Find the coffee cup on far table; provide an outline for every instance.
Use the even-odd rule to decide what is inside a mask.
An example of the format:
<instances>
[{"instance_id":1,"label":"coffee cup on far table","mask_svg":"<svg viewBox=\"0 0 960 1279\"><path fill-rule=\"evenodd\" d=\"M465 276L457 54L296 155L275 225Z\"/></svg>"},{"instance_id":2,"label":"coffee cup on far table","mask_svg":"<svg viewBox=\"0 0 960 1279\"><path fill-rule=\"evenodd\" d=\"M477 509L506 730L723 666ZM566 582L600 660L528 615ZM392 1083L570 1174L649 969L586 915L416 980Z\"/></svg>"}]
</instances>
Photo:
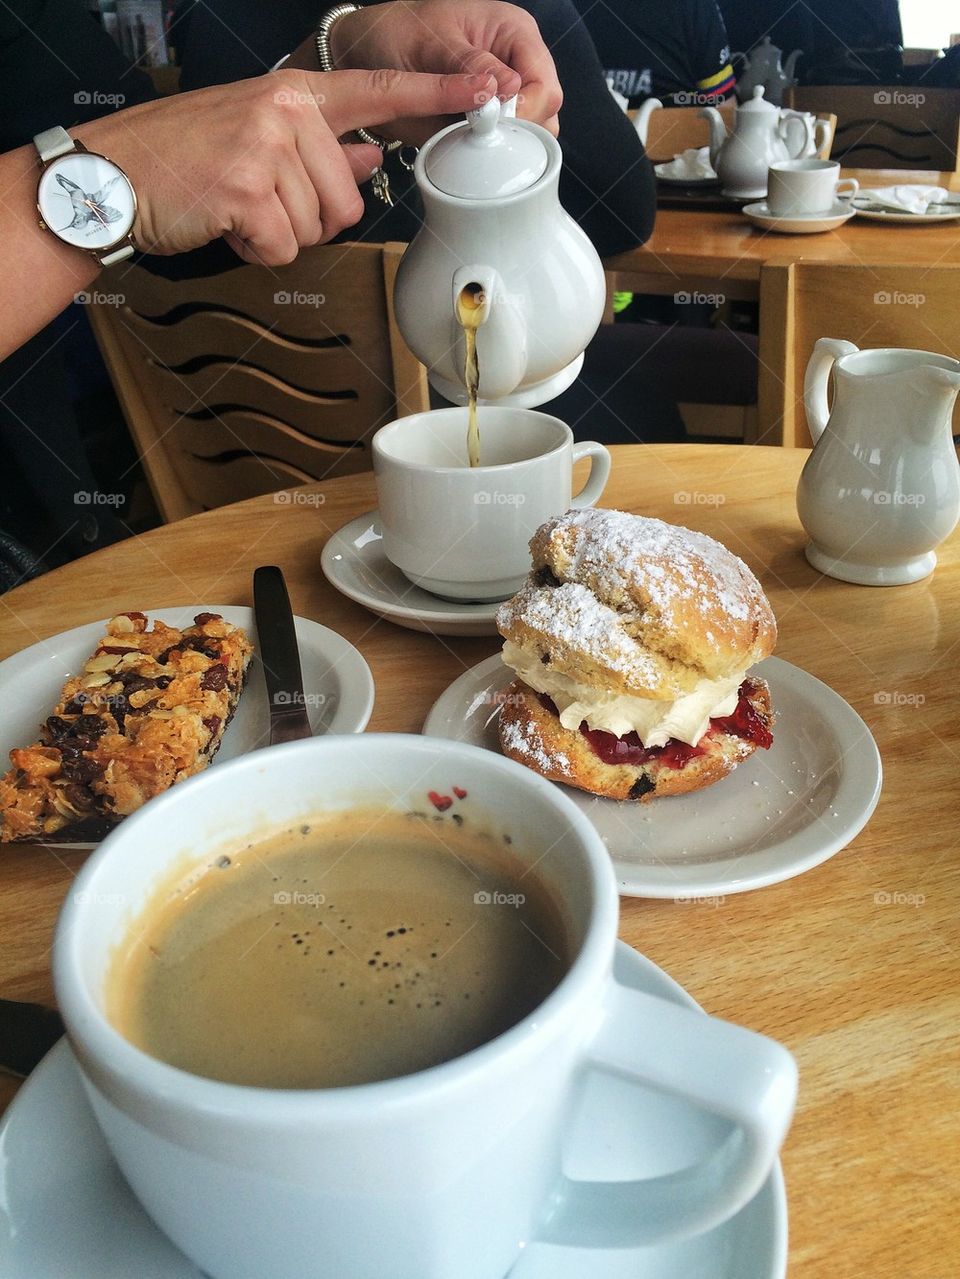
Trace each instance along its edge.
<instances>
[{"instance_id":1,"label":"coffee cup on far table","mask_svg":"<svg viewBox=\"0 0 960 1279\"><path fill-rule=\"evenodd\" d=\"M791 1118L797 1069L786 1049L762 1036L622 985L612 972L618 922L617 884L608 853L591 823L559 788L509 759L462 743L396 734L310 739L254 752L178 785L124 821L82 868L61 915L54 947L54 982L86 1094L126 1180L159 1226L211 1279L503 1279L527 1244L539 1240L585 1248L639 1249L711 1228L741 1209L767 1180ZM612 1183L594 1158L590 1180L563 1175L563 1150L585 1079L610 1072L626 1086L706 1111L713 1140L678 1172ZM634 1135L639 1146L664 1141L660 1126Z\"/></svg>"},{"instance_id":2,"label":"coffee cup on far table","mask_svg":"<svg viewBox=\"0 0 960 1279\"><path fill-rule=\"evenodd\" d=\"M558 419L532 409L482 405L478 408L481 466L470 468L467 453L467 408L447 408L407 416L381 428L373 438L373 458L385 555L410 581L435 595L461 601L490 601L508 598L518 590L530 567L528 542L539 525L570 508L594 505L604 489L610 470L610 452L594 441L575 442L570 428ZM584 489L572 495L572 469L576 461L589 455L593 464Z\"/></svg>"},{"instance_id":3,"label":"coffee cup on far table","mask_svg":"<svg viewBox=\"0 0 960 1279\"><path fill-rule=\"evenodd\" d=\"M777 217L830 213L840 196L852 199L860 189L856 179L839 179L840 166L837 161L808 158L775 163L769 168L767 202L770 212Z\"/></svg>"}]
</instances>

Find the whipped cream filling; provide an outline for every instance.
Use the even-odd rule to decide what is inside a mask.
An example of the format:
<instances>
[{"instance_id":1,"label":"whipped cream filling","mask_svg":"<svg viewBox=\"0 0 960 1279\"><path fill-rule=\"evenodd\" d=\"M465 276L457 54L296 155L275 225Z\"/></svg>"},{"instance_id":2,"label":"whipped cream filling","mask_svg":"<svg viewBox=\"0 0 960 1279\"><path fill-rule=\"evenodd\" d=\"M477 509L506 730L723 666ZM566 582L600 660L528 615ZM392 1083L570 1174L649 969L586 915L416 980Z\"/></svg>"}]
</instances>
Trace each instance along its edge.
<instances>
[{"instance_id":1,"label":"whipped cream filling","mask_svg":"<svg viewBox=\"0 0 960 1279\"><path fill-rule=\"evenodd\" d=\"M583 685L541 663L539 659L507 640L501 658L531 688L550 697L556 705L563 727L576 730L584 720L589 728L602 730L620 737L633 730L645 747L664 746L671 737L695 747L707 730L711 718L731 715L737 707L739 689L747 668L723 679L701 679L691 692L673 700L657 700L597 690Z\"/></svg>"}]
</instances>

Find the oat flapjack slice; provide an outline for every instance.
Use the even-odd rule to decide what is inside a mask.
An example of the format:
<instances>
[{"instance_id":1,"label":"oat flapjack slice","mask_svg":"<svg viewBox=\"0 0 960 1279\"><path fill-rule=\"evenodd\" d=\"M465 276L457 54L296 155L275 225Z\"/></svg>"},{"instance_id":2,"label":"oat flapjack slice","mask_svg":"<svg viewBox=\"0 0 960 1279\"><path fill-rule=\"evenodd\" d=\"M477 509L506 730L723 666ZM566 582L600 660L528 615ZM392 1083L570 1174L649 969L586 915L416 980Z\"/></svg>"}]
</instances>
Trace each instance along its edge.
<instances>
[{"instance_id":1,"label":"oat flapjack slice","mask_svg":"<svg viewBox=\"0 0 960 1279\"><path fill-rule=\"evenodd\" d=\"M66 680L55 709L41 727L38 742L9 752L12 768L0 781L0 841L81 839L110 826L180 780L202 770L215 754L239 700L253 648L244 631L212 613L197 614L193 625L181 631L156 620L150 630L144 613L132 612L115 616L82 671Z\"/></svg>"}]
</instances>

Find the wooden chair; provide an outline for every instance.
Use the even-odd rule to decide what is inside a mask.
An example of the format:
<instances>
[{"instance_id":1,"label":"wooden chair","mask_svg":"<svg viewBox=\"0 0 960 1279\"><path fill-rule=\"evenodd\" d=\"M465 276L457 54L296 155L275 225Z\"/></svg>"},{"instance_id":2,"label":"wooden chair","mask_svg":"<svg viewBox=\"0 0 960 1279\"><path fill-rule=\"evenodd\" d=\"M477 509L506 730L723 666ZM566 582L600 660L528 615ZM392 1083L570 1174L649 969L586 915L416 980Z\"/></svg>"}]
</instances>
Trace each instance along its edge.
<instances>
[{"instance_id":1,"label":"wooden chair","mask_svg":"<svg viewBox=\"0 0 960 1279\"><path fill-rule=\"evenodd\" d=\"M846 166L858 167L955 171L960 167L960 89L911 86L844 85L840 86L806 86L790 88L785 95L786 104L798 110L814 111L829 110L838 116L832 156Z\"/></svg>"},{"instance_id":2,"label":"wooden chair","mask_svg":"<svg viewBox=\"0 0 960 1279\"><path fill-rule=\"evenodd\" d=\"M899 347L927 350L960 359L960 326L957 322L960 293L960 265L921 267L907 265L882 267L784 260L765 263L761 275L761 317L758 400L760 430L756 443L810 446L811 439L803 408L803 378L815 341L824 336L846 339L866 348Z\"/></svg>"},{"instance_id":3,"label":"wooden chair","mask_svg":"<svg viewBox=\"0 0 960 1279\"><path fill-rule=\"evenodd\" d=\"M697 109L689 107L663 107L658 105L647 114L645 136L641 133L647 154L653 163L667 162L685 150L709 145L709 123L701 117ZM830 158L837 117L829 112L813 112L827 123L824 143L818 154L823 159ZM729 130L733 128L733 120L736 104L731 100L718 108ZM635 122L640 111L631 111L627 113Z\"/></svg>"},{"instance_id":4,"label":"wooden chair","mask_svg":"<svg viewBox=\"0 0 960 1279\"><path fill-rule=\"evenodd\" d=\"M120 305L100 304L90 307L92 324L160 513L166 522L218 505L323 478L370 468L370 437L382 423L429 407L425 372L399 336L392 310L393 282L405 245L346 244L304 250L290 266L272 269L244 265L216 276L177 281L157 277L140 267L118 265L99 279L96 293L120 298Z\"/></svg>"}]
</instances>

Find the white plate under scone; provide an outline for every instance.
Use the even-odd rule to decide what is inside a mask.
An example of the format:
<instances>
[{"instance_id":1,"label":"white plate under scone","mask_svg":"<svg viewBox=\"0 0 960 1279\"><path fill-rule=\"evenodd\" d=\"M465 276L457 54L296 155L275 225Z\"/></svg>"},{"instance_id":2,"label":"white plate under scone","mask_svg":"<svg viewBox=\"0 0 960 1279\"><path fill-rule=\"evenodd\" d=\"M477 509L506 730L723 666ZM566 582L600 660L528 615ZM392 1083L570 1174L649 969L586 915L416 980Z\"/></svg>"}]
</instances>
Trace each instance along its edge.
<instances>
[{"instance_id":1,"label":"white plate under scone","mask_svg":"<svg viewBox=\"0 0 960 1279\"><path fill-rule=\"evenodd\" d=\"M440 635L470 637L496 634L495 616L499 603L466 603L444 600L425 591L408 580L387 558L384 551L378 510L351 521L333 534L324 547L321 556L321 566L326 577L339 592L382 618L404 628Z\"/></svg>"},{"instance_id":2,"label":"white plate under scone","mask_svg":"<svg viewBox=\"0 0 960 1279\"><path fill-rule=\"evenodd\" d=\"M791 878L823 862L849 844L869 820L879 798L882 775L879 751L864 721L837 693L808 673L773 656L751 669L770 684L776 722L771 750L757 750L727 778L698 792L642 804L599 798L573 788L564 789L592 821L611 854L621 894L657 898L715 897L750 890ZM498 654L472 668L448 687L431 709L423 727L424 734L461 740L499 752L498 719L502 693L513 677Z\"/></svg>"},{"instance_id":3,"label":"white plate under scone","mask_svg":"<svg viewBox=\"0 0 960 1279\"><path fill-rule=\"evenodd\" d=\"M763 229L786 234L810 234L826 232L836 229L854 216L855 211L848 201L837 200L830 210L816 213L799 213L787 216L777 215L773 213L766 201L762 201L745 205L742 210L743 214L756 225Z\"/></svg>"},{"instance_id":4,"label":"white plate under scone","mask_svg":"<svg viewBox=\"0 0 960 1279\"><path fill-rule=\"evenodd\" d=\"M66 677L81 670L102 636L109 618L66 631L38 642L0 662L0 770L9 768L9 750L37 741L40 726L53 710ZM301 661L307 714L315 735L362 732L371 716L374 698L373 678L366 662L354 646L337 633L307 618L294 618ZM259 658L255 650L242 696L211 767L269 744L269 705ZM194 616L202 612L219 613L225 620L244 629L256 648L256 625L251 607L194 604L177 608L143 609L151 626L155 619L180 629L193 624Z\"/></svg>"},{"instance_id":5,"label":"white plate under scone","mask_svg":"<svg viewBox=\"0 0 960 1279\"><path fill-rule=\"evenodd\" d=\"M65 1038L44 1058L0 1121L0 1273L7 1279L201 1279L201 1272L162 1234L139 1205L108 1150L83 1091L72 1052ZM532 1243L507 1279L784 1279L787 1254L787 1203L779 1160L765 1185L748 1205L723 1225L690 1239L628 1251L588 1250ZM590 1077L568 1145L566 1173L583 1178L614 1175L625 1179L658 1176L701 1160L717 1141L717 1124L693 1107L624 1083L614 1076L596 1073ZM614 969L620 983L690 1008L697 1005L681 987L651 962L618 941ZM318 1257L322 1258L323 1238L317 1237Z\"/></svg>"}]
</instances>

